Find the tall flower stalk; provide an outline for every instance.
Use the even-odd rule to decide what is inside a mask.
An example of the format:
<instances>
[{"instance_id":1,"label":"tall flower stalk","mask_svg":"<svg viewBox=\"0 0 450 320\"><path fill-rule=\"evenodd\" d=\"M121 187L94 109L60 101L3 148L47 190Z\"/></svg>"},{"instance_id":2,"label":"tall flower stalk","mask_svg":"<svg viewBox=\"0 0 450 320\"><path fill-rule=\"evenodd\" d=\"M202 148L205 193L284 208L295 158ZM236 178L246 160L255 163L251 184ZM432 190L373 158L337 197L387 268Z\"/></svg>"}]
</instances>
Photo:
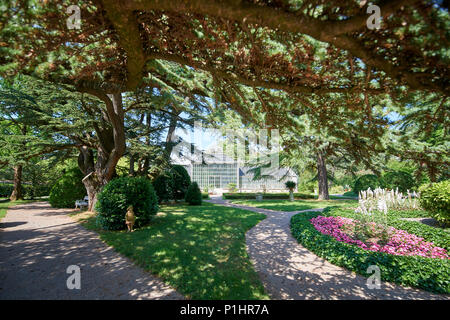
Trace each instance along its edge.
<instances>
[{"instance_id":1,"label":"tall flower stalk","mask_svg":"<svg viewBox=\"0 0 450 320\"><path fill-rule=\"evenodd\" d=\"M361 214L361 218L355 224L352 232L356 238L360 239L363 241L376 242L380 241L386 243L392 235L392 229L388 225L388 214L389 210L419 209L417 200L420 196L415 192L411 192L408 190L406 195L404 195L396 189L395 191L386 189L377 188L374 190L369 189L359 192L358 207L355 211Z\"/></svg>"}]
</instances>

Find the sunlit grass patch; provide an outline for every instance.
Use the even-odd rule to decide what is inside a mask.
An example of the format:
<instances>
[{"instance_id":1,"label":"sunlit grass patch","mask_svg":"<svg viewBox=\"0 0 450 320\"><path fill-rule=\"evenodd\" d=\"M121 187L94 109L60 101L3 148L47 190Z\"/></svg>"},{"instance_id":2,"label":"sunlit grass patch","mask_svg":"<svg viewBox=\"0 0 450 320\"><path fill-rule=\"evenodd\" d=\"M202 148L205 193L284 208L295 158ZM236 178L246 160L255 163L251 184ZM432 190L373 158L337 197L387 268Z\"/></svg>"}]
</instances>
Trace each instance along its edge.
<instances>
[{"instance_id":1,"label":"sunlit grass patch","mask_svg":"<svg viewBox=\"0 0 450 320\"><path fill-rule=\"evenodd\" d=\"M252 200L233 200L232 203L273 210L278 211L297 211L313 209L318 208L322 208L334 206L343 207L356 207L358 203L357 200L317 200L309 199L307 200L296 200L292 202L288 200L264 200L260 201Z\"/></svg>"},{"instance_id":2,"label":"sunlit grass patch","mask_svg":"<svg viewBox=\"0 0 450 320\"><path fill-rule=\"evenodd\" d=\"M205 203L201 206L174 205L168 206L163 206L158 214L149 225L129 234L125 231L109 232L97 230L104 241L148 271L157 275L187 297L193 299L264 299L268 298L247 254L245 243L245 233L265 217L258 213ZM94 216L84 225L92 229L96 228L94 220Z\"/></svg>"}]
</instances>

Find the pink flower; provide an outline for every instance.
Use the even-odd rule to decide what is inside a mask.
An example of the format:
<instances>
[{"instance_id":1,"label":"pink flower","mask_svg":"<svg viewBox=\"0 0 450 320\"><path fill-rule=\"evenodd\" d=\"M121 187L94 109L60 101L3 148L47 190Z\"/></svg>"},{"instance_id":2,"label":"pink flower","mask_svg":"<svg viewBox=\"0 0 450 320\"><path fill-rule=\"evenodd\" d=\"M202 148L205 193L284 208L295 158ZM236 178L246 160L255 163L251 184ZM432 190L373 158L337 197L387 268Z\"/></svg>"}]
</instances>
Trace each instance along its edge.
<instances>
[{"instance_id":1,"label":"pink flower","mask_svg":"<svg viewBox=\"0 0 450 320\"><path fill-rule=\"evenodd\" d=\"M383 252L395 255L416 256L420 256L432 258L449 259L450 258L445 249L436 246L431 242L427 242L422 238L402 230L398 230L394 228L390 228L391 234L389 241L383 245L372 243L365 244L360 240L352 238L341 229L345 225L349 225L354 226L356 222L351 219L342 217L330 217L318 216L310 220L316 230L317 230L323 234L330 235L338 241L356 245L362 249L377 252ZM375 229L376 225L371 226Z\"/></svg>"}]
</instances>

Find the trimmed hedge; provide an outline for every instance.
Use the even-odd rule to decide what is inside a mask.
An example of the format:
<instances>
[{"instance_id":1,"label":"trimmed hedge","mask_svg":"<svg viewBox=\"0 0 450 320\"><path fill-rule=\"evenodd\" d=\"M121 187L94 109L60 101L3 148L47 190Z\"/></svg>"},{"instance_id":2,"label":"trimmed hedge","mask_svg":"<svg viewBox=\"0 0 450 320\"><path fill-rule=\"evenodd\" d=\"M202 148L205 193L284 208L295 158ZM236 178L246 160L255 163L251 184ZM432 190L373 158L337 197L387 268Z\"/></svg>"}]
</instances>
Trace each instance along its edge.
<instances>
[{"instance_id":1,"label":"trimmed hedge","mask_svg":"<svg viewBox=\"0 0 450 320\"><path fill-rule=\"evenodd\" d=\"M295 215L291 220L291 231L294 237L305 247L331 263L348 269L367 277L371 275L367 273L367 268L371 265L376 265L380 268L382 280L418 288L437 293L450 293L450 260L428 258L416 256L398 256L385 253L368 251L351 244L337 241L333 237L319 233L309 220L319 215L326 216L342 216L356 218L356 214L350 210L335 208L327 208L322 213L314 212L308 212ZM397 217L406 213L394 213L389 219L389 225L415 234L448 250L450 235L444 230L431 227L415 222L399 220Z\"/></svg>"},{"instance_id":2,"label":"trimmed hedge","mask_svg":"<svg viewBox=\"0 0 450 320\"><path fill-rule=\"evenodd\" d=\"M22 194L24 198L30 198L42 196L45 196L49 194L49 190L48 186L44 185L40 186L34 186L27 184L23 184L21 185L22 189ZM5 184L1 183L3 184L0 184L0 197L2 197L9 198L11 195L14 187L13 184L9 183Z\"/></svg>"},{"instance_id":3,"label":"trimmed hedge","mask_svg":"<svg viewBox=\"0 0 450 320\"><path fill-rule=\"evenodd\" d=\"M189 187L186 193L185 197L185 201L189 203L191 205L201 205L202 203L202 194L198 185L197 182L193 182Z\"/></svg>"},{"instance_id":4,"label":"trimmed hedge","mask_svg":"<svg viewBox=\"0 0 450 320\"><path fill-rule=\"evenodd\" d=\"M383 174L381 181L382 187L394 190L397 188L401 192L406 192L413 189L415 184L413 176L407 172L401 171L390 171Z\"/></svg>"},{"instance_id":5,"label":"trimmed hedge","mask_svg":"<svg viewBox=\"0 0 450 320\"><path fill-rule=\"evenodd\" d=\"M224 193L223 196L224 199L235 200L254 200L256 197L257 193ZM274 200L281 199L289 199L289 193L267 193L263 194L263 199L270 199ZM294 193L294 198L297 199L315 199L314 195L299 193Z\"/></svg>"},{"instance_id":6,"label":"trimmed hedge","mask_svg":"<svg viewBox=\"0 0 450 320\"><path fill-rule=\"evenodd\" d=\"M86 189L82 182L83 176L82 172L76 167L68 170L66 172L56 183L52 188L50 192L49 201L52 207L61 208L73 208L75 205L75 201L79 200L84 198L86 194Z\"/></svg>"},{"instance_id":7,"label":"trimmed hedge","mask_svg":"<svg viewBox=\"0 0 450 320\"><path fill-rule=\"evenodd\" d=\"M420 192L421 194L419 200L421 205L424 209L429 211L433 217L440 222L445 225L450 225L450 180L446 180L438 183L434 183L430 185L425 185L420 188Z\"/></svg>"},{"instance_id":8,"label":"trimmed hedge","mask_svg":"<svg viewBox=\"0 0 450 320\"><path fill-rule=\"evenodd\" d=\"M202 193L202 199L209 199L209 194L207 193Z\"/></svg>"},{"instance_id":9,"label":"trimmed hedge","mask_svg":"<svg viewBox=\"0 0 450 320\"><path fill-rule=\"evenodd\" d=\"M129 206L132 205L136 217L135 226L139 228L147 224L151 221L152 216L156 214L158 210L158 200L152 185L148 179L143 177L130 177L126 176L114 179L107 184L99 194L96 206L97 216L97 222L103 230L120 230L126 228L125 219L125 214Z\"/></svg>"}]
</instances>

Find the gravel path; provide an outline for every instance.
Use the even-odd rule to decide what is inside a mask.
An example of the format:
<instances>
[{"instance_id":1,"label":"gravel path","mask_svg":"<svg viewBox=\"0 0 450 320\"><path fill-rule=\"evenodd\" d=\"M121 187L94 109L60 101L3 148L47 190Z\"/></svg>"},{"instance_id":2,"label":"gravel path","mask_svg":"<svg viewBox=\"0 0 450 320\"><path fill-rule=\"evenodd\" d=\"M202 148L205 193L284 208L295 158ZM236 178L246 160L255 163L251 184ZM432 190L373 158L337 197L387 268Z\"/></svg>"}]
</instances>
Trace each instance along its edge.
<instances>
[{"instance_id":1,"label":"gravel path","mask_svg":"<svg viewBox=\"0 0 450 320\"><path fill-rule=\"evenodd\" d=\"M449 299L449 296L439 295L411 288L407 288L389 283L383 282L380 289L369 289L366 284L367 278L361 276L340 267L336 266L317 256L302 246L292 237L290 229L290 220L292 216L300 212L313 211L319 211L323 209L308 210L293 212L282 212L241 205L233 204L221 199L212 199L210 202L227 206L244 209L265 214L268 217L246 233L247 250L266 290L272 299Z\"/></svg>"},{"instance_id":2,"label":"gravel path","mask_svg":"<svg viewBox=\"0 0 450 320\"><path fill-rule=\"evenodd\" d=\"M155 277L139 268L101 241L96 233L87 230L66 215L74 210L51 208L47 202L37 202L10 208L6 216L0 223L0 299L184 299L181 295ZM79 265L81 272L81 289L68 290L66 282L71 275L65 272L69 265Z\"/></svg>"}]
</instances>

